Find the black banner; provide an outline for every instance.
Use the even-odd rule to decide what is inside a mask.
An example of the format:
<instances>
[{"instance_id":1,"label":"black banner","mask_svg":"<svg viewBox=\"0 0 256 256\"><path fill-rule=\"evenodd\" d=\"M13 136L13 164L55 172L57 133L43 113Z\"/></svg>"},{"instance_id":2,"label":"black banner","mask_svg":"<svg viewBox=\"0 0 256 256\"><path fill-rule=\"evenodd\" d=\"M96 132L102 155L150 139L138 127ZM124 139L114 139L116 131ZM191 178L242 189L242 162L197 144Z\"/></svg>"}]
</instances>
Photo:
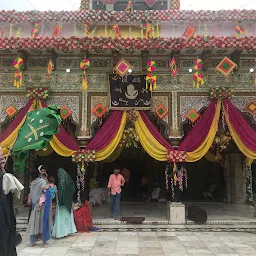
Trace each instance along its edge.
<instances>
[{"instance_id":1,"label":"black banner","mask_svg":"<svg viewBox=\"0 0 256 256\"><path fill-rule=\"evenodd\" d=\"M146 84L145 75L130 75L122 77L114 74L109 74L109 81L110 89L109 87L110 97L110 109L123 109L127 108L146 109L151 109L151 99L152 93L146 89Z\"/></svg>"}]
</instances>

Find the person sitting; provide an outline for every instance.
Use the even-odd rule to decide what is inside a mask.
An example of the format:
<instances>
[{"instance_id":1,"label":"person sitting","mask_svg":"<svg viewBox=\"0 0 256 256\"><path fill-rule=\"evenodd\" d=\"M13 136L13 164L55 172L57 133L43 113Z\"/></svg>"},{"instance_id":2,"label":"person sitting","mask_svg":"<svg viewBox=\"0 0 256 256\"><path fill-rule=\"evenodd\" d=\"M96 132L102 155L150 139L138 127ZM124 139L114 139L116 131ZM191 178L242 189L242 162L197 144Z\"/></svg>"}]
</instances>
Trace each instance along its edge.
<instances>
[{"instance_id":1,"label":"person sitting","mask_svg":"<svg viewBox=\"0 0 256 256\"><path fill-rule=\"evenodd\" d=\"M153 190L151 194L151 199L154 201L158 202L159 200L161 190L158 184L156 183L154 186Z\"/></svg>"},{"instance_id":2,"label":"person sitting","mask_svg":"<svg viewBox=\"0 0 256 256\"><path fill-rule=\"evenodd\" d=\"M95 188L91 190L89 196L89 200L92 205L92 206L96 207L94 206L101 206L106 199L105 194L103 189L99 187L99 183L97 181L95 184Z\"/></svg>"},{"instance_id":3,"label":"person sitting","mask_svg":"<svg viewBox=\"0 0 256 256\"><path fill-rule=\"evenodd\" d=\"M74 219L77 231L80 232L98 231L99 229L95 227L93 227L92 222L92 218L91 213L89 207L89 202L87 201L82 202L84 203L79 202L75 204L74 203L73 209Z\"/></svg>"}]
</instances>

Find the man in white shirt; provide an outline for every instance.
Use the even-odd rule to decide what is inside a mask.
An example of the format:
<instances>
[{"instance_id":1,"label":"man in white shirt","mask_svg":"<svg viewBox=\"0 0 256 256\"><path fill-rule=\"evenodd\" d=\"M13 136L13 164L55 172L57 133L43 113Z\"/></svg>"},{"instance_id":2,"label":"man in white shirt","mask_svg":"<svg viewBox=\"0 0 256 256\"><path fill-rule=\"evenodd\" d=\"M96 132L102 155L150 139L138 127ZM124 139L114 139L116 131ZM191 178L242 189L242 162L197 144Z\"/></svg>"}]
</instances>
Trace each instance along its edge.
<instances>
[{"instance_id":1,"label":"man in white shirt","mask_svg":"<svg viewBox=\"0 0 256 256\"><path fill-rule=\"evenodd\" d=\"M102 188L99 188L99 185L96 181L95 186L95 188L90 191L89 196L89 202L94 206L101 206L106 199L104 191Z\"/></svg>"}]
</instances>

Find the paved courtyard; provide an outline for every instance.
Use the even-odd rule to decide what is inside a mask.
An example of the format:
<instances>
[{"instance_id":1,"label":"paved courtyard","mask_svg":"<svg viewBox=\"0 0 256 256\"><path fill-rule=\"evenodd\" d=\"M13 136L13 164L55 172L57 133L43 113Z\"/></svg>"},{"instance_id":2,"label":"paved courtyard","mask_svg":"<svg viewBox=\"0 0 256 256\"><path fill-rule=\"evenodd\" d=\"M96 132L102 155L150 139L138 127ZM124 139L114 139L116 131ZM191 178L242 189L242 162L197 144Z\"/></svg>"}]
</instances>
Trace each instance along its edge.
<instances>
[{"instance_id":1,"label":"paved courtyard","mask_svg":"<svg viewBox=\"0 0 256 256\"><path fill-rule=\"evenodd\" d=\"M148 232L108 232L86 233L78 234L64 238L65 239L51 240L48 248L42 248L40 243L33 248L27 247L28 243L28 235L22 232L23 238L23 242L18 248L18 256L33 256L37 255L48 256L86 256L93 255L98 256L111 255L115 255L119 256L124 255L152 255L156 256L161 255L183 256L190 255L198 256L207 255L229 256L248 255L256 255L256 234L252 233L230 232L157 232L152 231Z\"/></svg>"}]
</instances>

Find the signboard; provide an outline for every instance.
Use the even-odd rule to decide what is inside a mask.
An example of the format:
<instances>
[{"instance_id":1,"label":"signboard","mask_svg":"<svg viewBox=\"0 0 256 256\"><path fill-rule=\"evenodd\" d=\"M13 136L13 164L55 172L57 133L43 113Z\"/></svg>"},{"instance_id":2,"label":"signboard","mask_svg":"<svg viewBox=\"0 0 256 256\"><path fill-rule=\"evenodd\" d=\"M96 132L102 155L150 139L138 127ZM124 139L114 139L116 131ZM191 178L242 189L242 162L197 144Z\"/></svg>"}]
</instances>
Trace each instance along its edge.
<instances>
[{"instance_id":1,"label":"signboard","mask_svg":"<svg viewBox=\"0 0 256 256\"><path fill-rule=\"evenodd\" d=\"M109 86L110 108L113 109L121 109L121 110L134 108L137 109L151 109L151 102L152 92L146 89L146 84L145 75L130 75L122 77L114 74L109 74Z\"/></svg>"}]
</instances>

